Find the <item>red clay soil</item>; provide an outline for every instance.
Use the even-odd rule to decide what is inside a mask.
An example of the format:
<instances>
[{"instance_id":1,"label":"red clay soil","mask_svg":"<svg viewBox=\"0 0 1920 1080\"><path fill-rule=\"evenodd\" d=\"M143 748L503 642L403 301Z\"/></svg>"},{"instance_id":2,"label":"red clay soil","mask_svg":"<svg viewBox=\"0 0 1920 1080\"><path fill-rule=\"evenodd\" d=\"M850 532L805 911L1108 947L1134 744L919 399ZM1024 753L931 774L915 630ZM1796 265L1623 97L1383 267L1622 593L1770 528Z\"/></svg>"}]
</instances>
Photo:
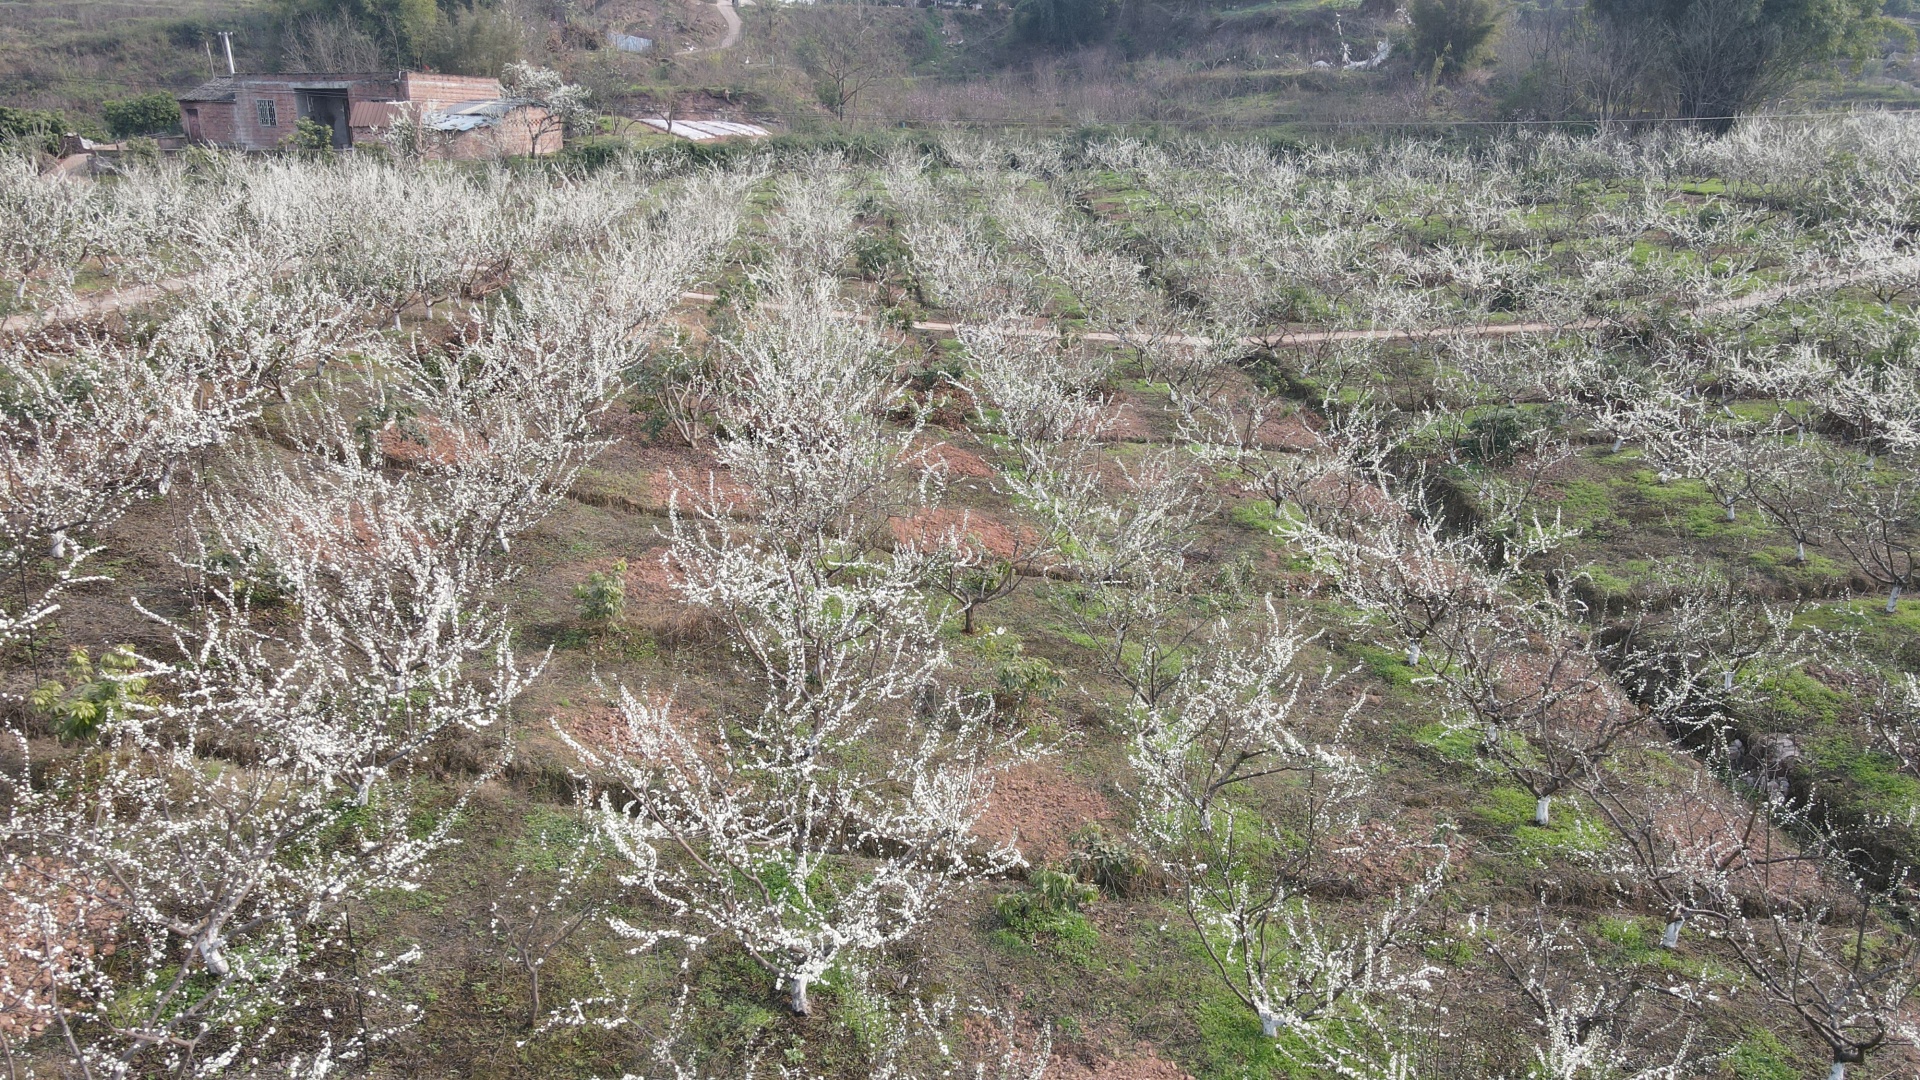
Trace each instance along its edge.
<instances>
[{"instance_id":1,"label":"red clay soil","mask_svg":"<svg viewBox=\"0 0 1920 1080\"><path fill-rule=\"evenodd\" d=\"M34 861L29 859L12 871L0 889L0 928L20 928L39 921L18 910L15 894L34 898L34 904L51 907L53 940L0 935L0 1027L0 1035L14 1042L42 1033L54 1018L48 1006L46 973L38 967L50 948L60 953L54 964L67 971L76 963L115 952L114 933L117 921L111 911L99 905L84 903L72 893L42 894L45 878L35 871ZM102 885L109 893L116 891L111 885Z\"/></svg>"},{"instance_id":2,"label":"red clay soil","mask_svg":"<svg viewBox=\"0 0 1920 1080\"><path fill-rule=\"evenodd\" d=\"M1122 1057L1111 1057L1096 1051L1055 1050L1047 1074L1049 1080L1191 1080L1190 1075L1173 1063L1162 1058L1153 1047L1142 1044Z\"/></svg>"},{"instance_id":3,"label":"red clay soil","mask_svg":"<svg viewBox=\"0 0 1920 1080\"><path fill-rule=\"evenodd\" d=\"M1356 898L1387 895L1414 884L1425 868L1437 860L1437 851L1418 837L1432 833L1430 827L1405 834L1387 821L1371 820L1360 824L1335 841L1329 862L1330 890L1344 896ZM1464 856L1464 851L1453 852L1456 862Z\"/></svg>"},{"instance_id":4,"label":"red clay soil","mask_svg":"<svg viewBox=\"0 0 1920 1080\"><path fill-rule=\"evenodd\" d=\"M996 475L994 467L979 455L946 443L934 443L914 448L931 464L943 467L949 479L979 479L990 478Z\"/></svg>"},{"instance_id":5,"label":"red clay soil","mask_svg":"<svg viewBox=\"0 0 1920 1080\"><path fill-rule=\"evenodd\" d=\"M626 598L629 602L645 605L677 604L681 602L677 589L678 575L663 559L665 548L654 548L628 559L627 571L623 580Z\"/></svg>"},{"instance_id":6,"label":"red clay soil","mask_svg":"<svg viewBox=\"0 0 1920 1080\"><path fill-rule=\"evenodd\" d=\"M1038 761L1016 767L999 779L974 832L992 845L1011 840L1029 862L1037 865L1064 860L1070 852L1069 838L1081 825L1111 818L1114 809L1106 797L1084 783L1067 776L1054 761Z\"/></svg>"},{"instance_id":7,"label":"red clay soil","mask_svg":"<svg viewBox=\"0 0 1920 1080\"><path fill-rule=\"evenodd\" d=\"M710 495L731 506L733 513L738 514L751 509L753 493L733 480L729 471L716 467L709 458L707 464L689 460L686 464L658 469L646 474L645 481L650 509L664 510L676 500L682 513L690 513L692 508L705 502Z\"/></svg>"},{"instance_id":8,"label":"red clay soil","mask_svg":"<svg viewBox=\"0 0 1920 1080\"><path fill-rule=\"evenodd\" d=\"M1342 470L1334 470L1313 480L1307 487L1305 496L1319 505L1380 521L1398 521L1407 519L1406 512L1375 484Z\"/></svg>"},{"instance_id":9,"label":"red clay soil","mask_svg":"<svg viewBox=\"0 0 1920 1080\"><path fill-rule=\"evenodd\" d=\"M1008 523L993 515L974 510L959 510L948 508L932 508L908 517L891 517L887 521L895 546L903 548L911 544L924 552L945 546L950 538L957 534L966 550L983 552L1003 558L1011 558L1024 549L1030 553L1039 541L1038 533L1026 526Z\"/></svg>"},{"instance_id":10,"label":"red clay soil","mask_svg":"<svg viewBox=\"0 0 1920 1080\"><path fill-rule=\"evenodd\" d=\"M1192 1080L1191 1075L1160 1056L1155 1047L1141 1041L1117 1052L1111 1049L1112 1041L1096 1036L1091 1040L1069 1043L1055 1038L1046 1071L1047 1080ZM977 1015L969 1015L962 1020L962 1030L971 1056L992 1062L1008 1052L1009 1032ZM1013 991L1016 1030L1013 1035L1017 1061L1028 1061L1041 1040L1041 1023L1016 1011L1020 995L1017 989ZM1013 1074L1024 1075L1024 1068L1015 1068Z\"/></svg>"},{"instance_id":11,"label":"red clay soil","mask_svg":"<svg viewBox=\"0 0 1920 1080\"><path fill-rule=\"evenodd\" d=\"M569 735L588 748L606 753L644 756L641 747L636 746L626 719L613 705L593 705L557 710L555 720ZM699 754L712 763L716 758L711 714L701 708L689 706L660 692L642 688L634 691L635 697L653 704L667 701L677 729L695 745Z\"/></svg>"},{"instance_id":12,"label":"red clay soil","mask_svg":"<svg viewBox=\"0 0 1920 1080\"><path fill-rule=\"evenodd\" d=\"M1152 432L1141 409L1131 402L1123 399L1108 404L1100 409L1098 415L1102 426L1098 437L1105 442L1146 442L1152 440Z\"/></svg>"},{"instance_id":13,"label":"red clay soil","mask_svg":"<svg viewBox=\"0 0 1920 1080\"><path fill-rule=\"evenodd\" d=\"M1254 440L1262 449L1294 451L1305 451L1314 449L1322 445L1322 438L1298 413L1266 418L1254 433Z\"/></svg>"},{"instance_id":14,"label":"red clay soil","mask_svg":"<svg viewBox=\"0 0 1920 1080\"><path fill-rule=\"evenodd\" d=\"M382 455L389 464L404 469L413 469L428 466L449 466L460 460L467 447L463 435L436 417L420 417L405 425L389 426L376 434L375 441Z\"/></svg>"}]
</instances>

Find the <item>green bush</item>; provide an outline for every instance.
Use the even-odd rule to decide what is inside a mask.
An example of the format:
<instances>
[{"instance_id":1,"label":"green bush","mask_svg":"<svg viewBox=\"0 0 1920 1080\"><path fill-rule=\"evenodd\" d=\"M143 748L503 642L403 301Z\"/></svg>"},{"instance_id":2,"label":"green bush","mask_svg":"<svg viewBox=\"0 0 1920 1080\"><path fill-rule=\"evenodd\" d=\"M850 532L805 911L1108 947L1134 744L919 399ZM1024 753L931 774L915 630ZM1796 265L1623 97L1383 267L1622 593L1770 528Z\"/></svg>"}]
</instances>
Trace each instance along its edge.
<instances>
[{"instance_id":1,"label":"green bush","mask_svg":"<svg viewBox=\"0 0 1920 1080\"><path fill-rule=\"evenodd\" d=\"M1476 66L1486 58L1498 32L1504 11L1495 0L1413 0L1408 10L1412 28L1411 50L1414 61L1422 72L1432 71L1439 78L1452 79Z\"/></svg>"},{"instance_id":2,"label":"green bush","mask_svg":"<svg viewBox=\"0 0 1920 1080\"><path fill-rule=\"evenodd\" d=\"M147 691L148 679L135 674L140 664L128 645L111 647L96 663L85 648L73 648L69 654L65 679L48 679L32 692L28 701L34 712L50 720L57 735L63 739L84 740L95 738L105 726L136 706L155 704L156 699Z\"/></svg>"},{"instance_id":3,"label":"green bush","mask_svg":"<svg viewBox=\"0 0 1920 1080\"><path fill-rule=\"evenodd\" d=\"M1111 0L1019 0L1014 9L1010 29L1015 42L1055 49L1073 48L1093 40L1104 30L1112 10Z\"/></svg>"},{"instance_id":4,"label":"green bush","mask_svg":"<svg viewBox=\"0 0 1920 1080\"><path fill-rule=\"evenodd\" d=\"M575 596L581 603L581 616L587 622L599 625L609 625L617 623L623 618L625 601L624 582L627 566L625 559L615 561L610 571L590 573L586 582L575 588Z\"/></svg>"},{"instance_id":5,"label":"green bush","mask_svg":"<svg viewBox=\"0 0 1920 1080\"><path fill-rule=\"evenodd\" d=\"M141 136L127 138L122 147L123 161L150 164L160 161L161 151L158 141L153 138Z\"/></svg>"},{"instance_id":6,"label":"green bush","mask_svg":"<svg viewBox=\"0 0 1920 1080\"><path fill-rule=\"evenodd\" d=\"M436 69L450 73L479 76L498 76L506 66L522 59L522 31L511 14L475 6L466 10L457 9L424 35L420 48L427 61Z\"/></svg>"},{"instance_id":7,"label":"green bush","mask_svg":"<svg viewBox=\"0 0 1920 1080\"><path fill-rule=\"evenodd\" d=\"M22 143L47 153L57 152L61 135L69 130L91 137L104 137L105 131L96 124L86 122L74 123L58 111L22 109L0 106L0 143Z\"/></svg>"},{"instance_id":8,"label":"green bush","mask_svg":"<svg viewBox=\"0 0 1920 1080\"><path fill-rule=\"evenodd\" d=\"M1097 932L1080 908L1098 897L1098 890L1067 874L1042 868L1036 868L1029 873L1028 889L996 897L994 911L1008 931L1027 944L1037 946L1043 938L1056 953L1075 963L1084 965L1090 961Z\"/></svg>"},{"instance_id":9,"label":"green bush","mask_svg":"<svg viewBox=\"0 0 1920 1080\"><path fill-rule=\"evenodd\" d=\"M1158 883L1156 870L1143 856L1118 838L1110 837L1100 825L1091 823L1075 831L1071 838L1074 849L1071 859L1072 867L1082 880L1091 881L1094 885L1112 895L1124 898L1143 894Z\"/></svg>"},{"instance_id":10,"label":"green bush","mask_svg":"<svg viewBox=\"0 0 1920 1080\"><path fill-rule=\"evenodd\" d=\"M310 155L324 154L331 151L333 144L333 129L306 117L298 118L293 131L283 141L284 148L290 151Z\"/></svg>"},{"instance_id":11,"label":"green bush","mask_svg":"<svg viewBox=\"0 0 1920 1080\"><path fill-rule=\"evenodd\" d=\"M1461 455L1477 462L1503 464L1512 462L1516 452L1532 430L1532 424L1526 416L1517 409L1501 408L1477 417L1468 423L1467 431L1458 444Z\"/></svg>"},{"instance_id":12,"label":"green bush","mask_svg":"<svg viewBox=\"0 0 1920 1080\"><path fill-rule=\"evenodd\" d=\"M112 134L117 137L144 136L173 132L180 127L181 115L177 102L171 94L163 91L157 91L128 98L108 101L103 104L102 110L105 121Z\"/></svg>"},{"instance_id":13,"label":"green bush","mask_svg":"<svg viewBox=\"0 0 1920 1080\"><path fill-rule=\"evenodd\" d=\"M1065 685L1063 675L1045 658L1016 655L1000 663L995 672L996 692L996 704L1012 716L1019 717L1036 703L1049 700Z\"/></svg>"}]
</instances>

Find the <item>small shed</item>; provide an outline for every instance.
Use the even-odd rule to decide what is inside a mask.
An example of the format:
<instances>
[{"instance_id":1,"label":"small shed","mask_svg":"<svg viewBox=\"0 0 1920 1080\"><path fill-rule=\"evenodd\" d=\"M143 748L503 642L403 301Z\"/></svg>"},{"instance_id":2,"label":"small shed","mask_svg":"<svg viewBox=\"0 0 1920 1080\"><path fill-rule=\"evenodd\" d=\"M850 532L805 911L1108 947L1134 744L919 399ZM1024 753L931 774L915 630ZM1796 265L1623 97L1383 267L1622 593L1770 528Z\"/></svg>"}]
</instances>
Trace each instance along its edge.
<instances>
[{"instance_id":1,"label":"small shed","mask_svg":"<svg viewBox=\"0 0 1920 1080\"><path fill-rule=\"evenodd\" d=\"M309 120L330 130L334 147L343 149L382 136L402 116L419 117L422 129L444 136L428 152L455 157L552 154L560 148L560 127L538 104L506 98L498 79L404 71L385 73L240 73L216 78L178 96L189 142L245 150L270 150L284 145L300 120Z\"/></svg>"}]
</instances>

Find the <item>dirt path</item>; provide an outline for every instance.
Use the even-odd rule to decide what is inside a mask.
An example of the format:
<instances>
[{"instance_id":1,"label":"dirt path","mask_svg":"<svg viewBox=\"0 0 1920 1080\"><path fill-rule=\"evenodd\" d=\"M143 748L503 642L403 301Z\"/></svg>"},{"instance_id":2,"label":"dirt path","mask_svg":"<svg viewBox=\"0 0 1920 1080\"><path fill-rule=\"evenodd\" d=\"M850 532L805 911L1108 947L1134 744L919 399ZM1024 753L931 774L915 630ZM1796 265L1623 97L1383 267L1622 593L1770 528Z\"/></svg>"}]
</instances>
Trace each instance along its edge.
<instances>
[{"instance_id":1,"label":"dirt path","mask_svg":"<svg viewBox=\"0 0 1920 1080\"><path fill-rule=\"evenodd\" d=\"M184 288L187 283L185 278L165 279L153 286L134 286L98 294L76 297L72 302L45 313L13 315L0 320L0 333L26 333L40 327L55 324L63 320L111 313L140 305Z\"/></svg>"},{"instance_id":2,"label":"dirt path","mask_svg":"<svg viewBox=\"0 0 1920 1080\"><path fill-rule=\"evenodd\" d=\"M726 25L725 35L718 44L702 51L719 51L731 49L738 43L742 33L742 21L733 3L728 0L716 0L714 4Z\"/></svg>"}]
</instances>

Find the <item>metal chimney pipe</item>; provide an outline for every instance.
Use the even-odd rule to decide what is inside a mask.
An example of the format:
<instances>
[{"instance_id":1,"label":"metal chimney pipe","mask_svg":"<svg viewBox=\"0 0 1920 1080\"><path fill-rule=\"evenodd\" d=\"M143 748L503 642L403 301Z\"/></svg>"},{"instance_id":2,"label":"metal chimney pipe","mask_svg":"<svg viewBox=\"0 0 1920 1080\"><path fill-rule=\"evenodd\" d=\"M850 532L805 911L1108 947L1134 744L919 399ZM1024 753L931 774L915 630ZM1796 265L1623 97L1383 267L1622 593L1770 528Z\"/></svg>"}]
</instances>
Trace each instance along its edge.
<instances>
[{"instance_id":1,"label":"metal chimney pipe","mask_svg":"<svg viewBox=\"0 0 1920 1080\"><path fill-rule=\"evenodd\" d=\"M223 31L218 34L222 38L229 75L237 74L231 47L230 32Z\"/></svg>"}]
</instances>

